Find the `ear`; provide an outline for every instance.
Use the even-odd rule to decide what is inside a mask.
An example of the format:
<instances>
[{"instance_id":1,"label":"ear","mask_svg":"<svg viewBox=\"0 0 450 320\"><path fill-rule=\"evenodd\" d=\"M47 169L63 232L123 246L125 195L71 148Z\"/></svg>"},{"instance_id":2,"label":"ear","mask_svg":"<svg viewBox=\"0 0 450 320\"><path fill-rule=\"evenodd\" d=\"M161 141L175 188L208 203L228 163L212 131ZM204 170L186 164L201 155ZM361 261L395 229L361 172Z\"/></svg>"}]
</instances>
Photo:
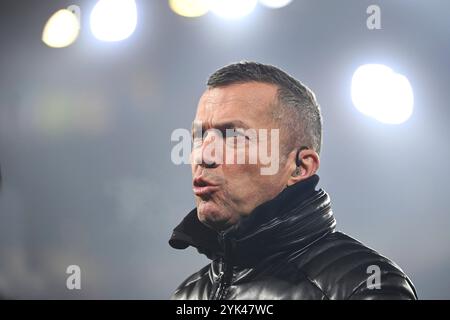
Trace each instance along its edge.
<instances>
[{"instance_id":1,"label":"ear","mask_svg":"<svg viewBox=\"0 0 450 320\"><path fill-rule=\"evenodd\" d=\"M298 152L297 161L291 161L290 170L291 174L286 185L290 186L296 183L306 179L315 174L318 170L320 166L320 160L319 156L315 150L309 149L304 149ZM297 163L301 165L297 167Z\"/></svg>"}]
</instances>

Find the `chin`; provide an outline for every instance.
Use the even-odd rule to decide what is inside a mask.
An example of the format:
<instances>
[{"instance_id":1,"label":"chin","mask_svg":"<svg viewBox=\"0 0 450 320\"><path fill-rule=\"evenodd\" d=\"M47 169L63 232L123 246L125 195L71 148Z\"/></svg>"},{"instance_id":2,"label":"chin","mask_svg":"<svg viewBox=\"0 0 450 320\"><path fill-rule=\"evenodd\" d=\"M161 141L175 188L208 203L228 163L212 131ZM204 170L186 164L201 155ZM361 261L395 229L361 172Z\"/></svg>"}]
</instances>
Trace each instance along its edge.
<instances>
[{"instance_id":1,"label":"chin","mask_svg":"<svg viewBox=\"0 0 450 320\"><path fill-rule=\"evenodd\" d=\"M219 208L215 203L200 201L197 206L197 215L200 221L207 226L213 229L218 231L226 229L227 227L231 225L230 221L232 220L232 216L229 212L224 212L223 208Z\"/></svg>"}]
</instances>

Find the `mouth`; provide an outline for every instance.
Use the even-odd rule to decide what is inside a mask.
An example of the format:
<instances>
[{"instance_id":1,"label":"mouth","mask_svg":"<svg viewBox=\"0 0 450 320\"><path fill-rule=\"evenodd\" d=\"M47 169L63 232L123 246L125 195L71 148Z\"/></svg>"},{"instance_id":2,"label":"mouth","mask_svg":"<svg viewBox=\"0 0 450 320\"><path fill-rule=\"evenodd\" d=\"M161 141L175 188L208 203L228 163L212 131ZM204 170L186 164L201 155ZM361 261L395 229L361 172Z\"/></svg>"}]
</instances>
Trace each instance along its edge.
<instances>
[{"instance_id":1,"label":"mouth","mask_svg":"<svg viewBox=\"0 0 450 320\"><path fill-rule=\"evenodd\" d=\"M203 178L199 177L198 177L193 180L193 191L196 196L202 197L209 196L213 193L217 191L219 188L219 186Z\"/></svg>"}]
</instances>

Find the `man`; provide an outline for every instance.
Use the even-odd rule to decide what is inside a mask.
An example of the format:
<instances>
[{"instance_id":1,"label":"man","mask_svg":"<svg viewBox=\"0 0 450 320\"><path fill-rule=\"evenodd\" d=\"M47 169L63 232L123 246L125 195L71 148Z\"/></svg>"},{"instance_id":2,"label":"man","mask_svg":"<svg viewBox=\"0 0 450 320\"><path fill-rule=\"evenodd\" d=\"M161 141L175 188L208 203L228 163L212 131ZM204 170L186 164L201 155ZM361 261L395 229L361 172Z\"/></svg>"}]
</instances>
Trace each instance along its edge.
<instances>
[{"instance_id":1,"label":"man","mask_svg":"<svg viewBox=\"0 0 450 320\"><path fill-rule=\"evenodd\" d=\"M243 62L225 66L209 77L206 90L200 99L194 123L194 137L198 137L198 130L205 131L203 137L195 138L192 154L193 189L196 197L196 206L175 229L169 242L172 247L182 249L192 246L213 261L186 279L174 292L172 299L417 299L416 292L410 280L396 264L352 238L335 230L335 223L328 194L323 189L315 190L319 180L317 175L322 137L322 122L320 110L313 93L298 81L276 67L252 62ZM256 147L260 148L262 142L269 143L272 154L279 146L278 170L272 174L262 174L263 164L260 159L255 163L238 163L222 160L223 154L234 150L233 156L242 154L248 157L253 148L246 133L250 128L271 131L279 130L279 145L262 134L258 135ZM244 148L236 144L236 135L220 135L226 131L245 137ZM218 146L214 152L207 152L211 145L224 139L223 151Z\"/></svg>"}]
</instances>

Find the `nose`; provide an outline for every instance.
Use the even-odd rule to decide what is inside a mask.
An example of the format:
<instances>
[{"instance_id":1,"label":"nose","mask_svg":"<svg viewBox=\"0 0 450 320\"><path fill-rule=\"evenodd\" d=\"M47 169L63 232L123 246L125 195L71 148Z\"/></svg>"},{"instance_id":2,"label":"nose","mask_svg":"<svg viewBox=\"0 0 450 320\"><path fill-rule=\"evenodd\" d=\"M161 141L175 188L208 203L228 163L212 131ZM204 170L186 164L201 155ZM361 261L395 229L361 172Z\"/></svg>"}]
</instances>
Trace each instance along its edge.
<instances>
[{"instance_id":1,"label":"nose","mask_svg":"<svg viewBox=\"0 0 450 320\"><path fill-rule=\"evenodd\" d=\"M193 159L195 164L200 166L204 168L215 168L219 166L222 162L223 147L223 142L221 143L219 136L213 133L211 134L208 132L201 143L201 146L193 147Z\"/></svg>"},{"instance_id":2,"label":"nose","mask_svg":"<svg viewBox=\"0 0 450 320\"><path fill-rule=\"evenodd\" d=\"M213 169L214 168L218 167L218 164L213 160L209 162L205 161L202 161L200 165L201 166L205 168Z\"/></svg>"}]
</instances>

